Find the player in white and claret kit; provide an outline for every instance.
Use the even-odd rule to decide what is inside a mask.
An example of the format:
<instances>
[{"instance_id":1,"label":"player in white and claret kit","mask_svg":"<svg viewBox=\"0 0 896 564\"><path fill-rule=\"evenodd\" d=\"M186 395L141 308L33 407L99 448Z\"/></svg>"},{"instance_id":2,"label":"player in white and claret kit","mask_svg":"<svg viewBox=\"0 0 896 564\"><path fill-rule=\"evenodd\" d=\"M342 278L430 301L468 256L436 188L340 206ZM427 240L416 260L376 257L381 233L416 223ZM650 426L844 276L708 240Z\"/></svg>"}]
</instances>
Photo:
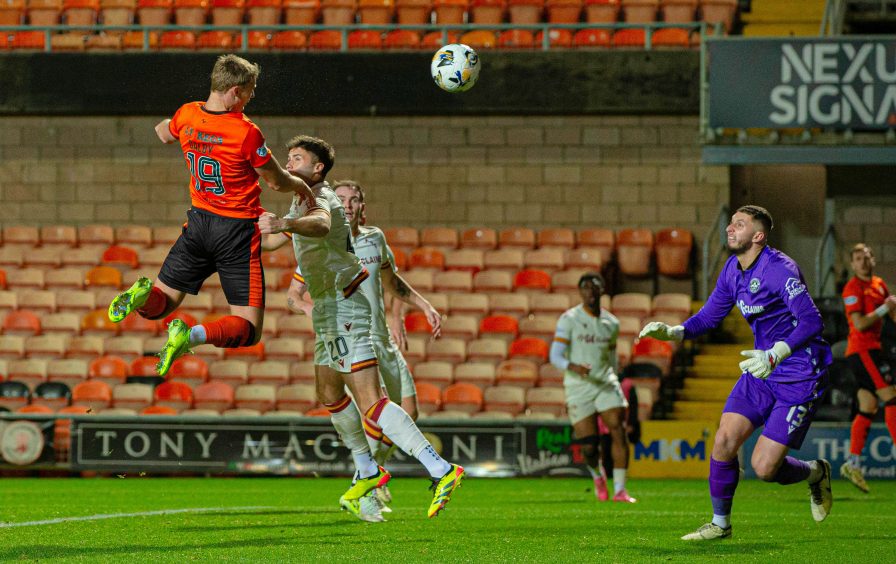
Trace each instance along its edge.
<instances>
[{"instance_id":1,"label":"player in white and claret kit","mask_svg":"<svg viewBox=\"0 0 896 564\"><path fill-rule=\"evenodd\" d=\"M404 451L418 459L427 469L432 479L433 497L427 514L432 518L442 510L464 475L463 468L445 461L435 451L406 412L383 394L377 367L378 363L370 335L372 315L370 301L360 287L369 274L354 254L350 227L340 201L324 179L335 161L335 150L323 140L300 135L288 143L287 170L307 182L315 196L315 203L306 209L302 203L295 200L289 214L283 219L269 212L259 216L259 228L263 234L291 233L297 259L310 296L314 302L312 317L315 334L315 370L318 399L329 409L333 423L342 440L351 451L357 471L357 479L340 500L340 506L361 518L361 499L374 489L386 485L391 475L376 464L364 434L360 413ZM354 401L345 393L345 385L351 390ZM300 226L306 235L299 235L295 232ZM273 248L266 241L265 248Z\"/></svg>"},{"instance_id":2,"label":"player in white and claret kit","mask_svg":"<svg viewBox=\"0 0 896 564\"><path fill-rule=\"evenodd\" d=\"M636 499L630 496L625 488L629 449L624 425L625 411L628 405L616 374L616 343L619 332L619 320L600 306L600 297L604 290L604 280L596 271L581 275L578 286L583 303L568 310L559 318L550 354L550 362L564 372L564 385L569 417L577 442L581 444L587 467L593 478L596 498L605 502L609 497L606 481L600 463L597 415L601 417L609 430L612 441L614 502L636 503Z\"/></svg>"}]
</instances>

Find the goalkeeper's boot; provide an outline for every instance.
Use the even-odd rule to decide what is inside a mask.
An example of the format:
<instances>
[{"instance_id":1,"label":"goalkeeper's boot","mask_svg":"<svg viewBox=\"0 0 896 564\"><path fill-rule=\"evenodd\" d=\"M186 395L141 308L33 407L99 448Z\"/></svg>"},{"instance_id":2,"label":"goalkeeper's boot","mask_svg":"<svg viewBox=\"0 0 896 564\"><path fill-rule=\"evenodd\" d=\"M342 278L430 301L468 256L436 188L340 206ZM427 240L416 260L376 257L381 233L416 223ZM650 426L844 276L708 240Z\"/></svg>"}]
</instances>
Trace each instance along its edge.
<instances>
[{"instance_id":1,"label":"goalkeeper's boot","mask_svg":"<svg viewBox=\"0 0 896 564\"><path fill-rule=\"evenodd\" d=\"M594 494L598 501L607 501L609 497L606 478L602 475L599 475L593 478L594 488Z\"/></svg>"},{"instance_id":2,"label":"goalkeeper's boot","mask_svg":"<svg viewBox=\"0 0 896 564\"><path fill-rule=\"evenodd\" d=\"M430 490L434 492L433 497L428 512L428 517L435 517L445 506L450 500L450 498L455 489L460 486L465 473L463 467L452 463L450 470L443 476L439 479L433 478Z\"/></svg>"},{"instance_id":3,"label":"goalkeeper's boot","mask_svg":"<svg viewBox=\"0 0 896 564\"><path fill-rule=\"evenodd\" d=\"M711 540L731 538L732 534L732 529L730 526L724 529L713 523L707 523L702 526L692 533L687 534L681 537L681 540L685 540L689 541L694 540Z\"/></svg>"},{"instance_id":4,"label":"goalkeeper's boot","mask_svg":"<svg viewBox=\"0 0 896 564\"><path fill-rule=\"evenodd\" d=\"M637 503L637 499L632 497L628 494L627 490L623 489L615 494L613 498L613 502L633 503Z\"/></svg>"},{"instance_id":5,"label":"goalkeeper's boot","mask_svg":"<svg viewBox=\"0 0 896 564\"><path fill-rule=\"evenodd\" d=\"M864 493L869 493L869 489L860 468L853 466L847 462L840 467L840 475L848 480Z\"/></svg>"},{"instance_id":6,"label":"goalkeeper's boot","mask_svg":"<svg viewBox=\"0 0 896 564\"><path fill-rule=\"evenodd\" d=\"M145 303L153 286L153 282L149 279L145 277L140 277L129 289L114 298L108 308L108 316L111 321L116 323L121 322L124 318L135 310L141 308Z\"/></svg>"},{"instance_id":7,"label":"goalkeeper's boot","mask_svg":"<svg viewBox=\"0 0 896 564\"><path fill-rule=\"evenodd\" d=\"M189 347L190 327L182 320L175 318L168 326L168 338L163 348L158 354L160 359L156 366L157 373L161 376L165 376L175 360L184 354L191 352Z\"/></svg>"},{"instance_id":8,"label":"goalkeeper's boot","mask_svg":"<svg viewBox=\"0 0 896 564\"><path fill-rule=\"evenodd\" d=\"M817 522L821 522L827 517L831 510L833 501L831 486L831 467L829 462L823 459L819 459L814 462L819 465L822 473L820 478L816 481L809 484L810 496L810 504L813 518Z\"/></svg>"},{"instance_id":9,"label":"goalkeeper's boot","mask_svg":"<svg viewBox=\"0 0 896 564\"><path fill-rule=\"evenodd\" d=\"M341 509L362 520L368 522L384 522L385 520L382 514L380 505L374 494L371 492L359 499L351 500L340 498L339 504Z\"/></svg>"},{"instance_id":10,"label":"goalkeeper's boot","mask_svg":"<svg viewBox=\"0 0 896 564\"><path fill-rule=\"evenodd\" d=\"M362 478L358 477L347 491L340 498L340 505L342 505L343 500L350 501L358 500L373 490L386 485L391 478L391 474L382 467L378 467L377 473L367 478Z\"/></svg>"}]
</instances>

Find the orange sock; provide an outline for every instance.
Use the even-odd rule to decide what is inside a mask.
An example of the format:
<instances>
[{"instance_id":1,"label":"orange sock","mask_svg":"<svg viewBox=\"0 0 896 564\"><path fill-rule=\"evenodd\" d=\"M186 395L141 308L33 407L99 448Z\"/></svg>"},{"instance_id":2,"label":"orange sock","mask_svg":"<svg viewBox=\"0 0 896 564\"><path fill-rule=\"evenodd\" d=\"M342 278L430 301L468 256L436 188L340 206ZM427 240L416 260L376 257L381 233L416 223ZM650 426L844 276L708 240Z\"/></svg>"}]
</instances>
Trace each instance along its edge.
<instances>
[{"instance_id":1,"label":"orange sock","mask_svg":"<svg viewBox=\"0 0 896 564\"><path fill-rule=\"evenodd\" d=\"M254 340L255 334L255 327L247 320L241 317L231 315L220 318L216 321L203 324L206 334L206 342L220 348L230 348L250 346Z\"/></svg>"},{"instance_id":2,"label":"orange sock","mask_svg":"<svg viewBox=\"0 0 896 564\"><path fill-rule=\"evenodd\" d=\"M857 456L861 455L863 449L872 423L871 415L862 412L858 412L855 417L851 426L850 447L850 453Z\"/></svg>"},{"instance_id":3,"label":"orange sock","mask_svg":"<svg viewBox=\"0 0 896 564\"><path fill-rule=\"evenodd\" d=\"M896 444L896 405L889 405L889 404L885 406L884 416L886 425L893 440L894 444Z\"/></svg>"}]
</instances>

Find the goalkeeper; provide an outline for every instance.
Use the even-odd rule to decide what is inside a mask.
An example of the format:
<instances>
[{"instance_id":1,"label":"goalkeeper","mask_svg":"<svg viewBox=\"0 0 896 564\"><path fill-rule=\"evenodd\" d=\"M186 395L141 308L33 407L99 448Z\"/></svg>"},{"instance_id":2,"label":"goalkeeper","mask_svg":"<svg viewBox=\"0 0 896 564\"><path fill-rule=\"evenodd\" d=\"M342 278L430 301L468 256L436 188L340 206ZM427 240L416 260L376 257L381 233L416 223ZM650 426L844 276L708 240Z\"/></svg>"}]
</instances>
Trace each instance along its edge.
<instances>
[{"instance_id":1,"label":"goalkeeper","mask_svg":"<svg viewBox=\"0 0 896 564\"><path fill-rule=\"evenodd\" d=\"M786 485L805 481L809 483L811 511L815 521L825 520L832 506L830 463L826 460L804 461L787 455L790 448L800 448L828 383L827 369L832 359L830 348L821 337L823 326L821 316L808 293L800 270L791 258L766 244L773 222L768 210L748 204L738 209L727 228L727 245L732 254L724 266L714 290L701 310L681 325L672 327L660 322L647 323L639 336L668 340L693 339L716 327L736 304L754 332L755 350L743 350L742 374L730 394L722 413L711 456L709 482L714 519L693 533L683 536L683 540L723 539L731 536L730 512L739 477L738 450L757 427L765 426L752 454L751 464L760 479Z\"/></svg>"}]
</instances>

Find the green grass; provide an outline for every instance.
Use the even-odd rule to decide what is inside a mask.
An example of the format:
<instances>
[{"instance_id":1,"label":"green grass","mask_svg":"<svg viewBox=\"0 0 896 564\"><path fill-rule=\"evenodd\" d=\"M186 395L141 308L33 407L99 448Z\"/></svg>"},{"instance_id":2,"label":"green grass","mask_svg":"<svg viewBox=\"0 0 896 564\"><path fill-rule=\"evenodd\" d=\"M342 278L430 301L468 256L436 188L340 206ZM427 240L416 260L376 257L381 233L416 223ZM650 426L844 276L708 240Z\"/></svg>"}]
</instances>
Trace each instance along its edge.
<instances>
[{"instance_id":1,"label":"green grass","mask_svg":"<svg viewBox=\"0 0 896 564\"><path fill-rule=\"evenodd\" d=\"M707 562L721 559L742 562L841 562L859 554L864 562L894 561L894 539L896 482L871 482L872 494L864 495L843 480L834 484L835 504L830 518L818 525L811 519L806 484L787 486L742 480L734 503L734 538L723 542L685 543L678 537L699 527L711 513L705 480L631 480L630 491L641 500L635 505L595 502L588 479L468 479L439 517L426 519L429 496L425 479L393 479L394 510L386 523L366 524L338 511L336 501L348 484L348 479L279 478L123 478L82 479L3 479L0 521L11 523L70 517L189 508L262 508L119 518L19 527L0 528L0 561L171 562L197 561L258 562L358 561L373 562L631 562L650 561Z\"/></svg>"}]
</instances>

